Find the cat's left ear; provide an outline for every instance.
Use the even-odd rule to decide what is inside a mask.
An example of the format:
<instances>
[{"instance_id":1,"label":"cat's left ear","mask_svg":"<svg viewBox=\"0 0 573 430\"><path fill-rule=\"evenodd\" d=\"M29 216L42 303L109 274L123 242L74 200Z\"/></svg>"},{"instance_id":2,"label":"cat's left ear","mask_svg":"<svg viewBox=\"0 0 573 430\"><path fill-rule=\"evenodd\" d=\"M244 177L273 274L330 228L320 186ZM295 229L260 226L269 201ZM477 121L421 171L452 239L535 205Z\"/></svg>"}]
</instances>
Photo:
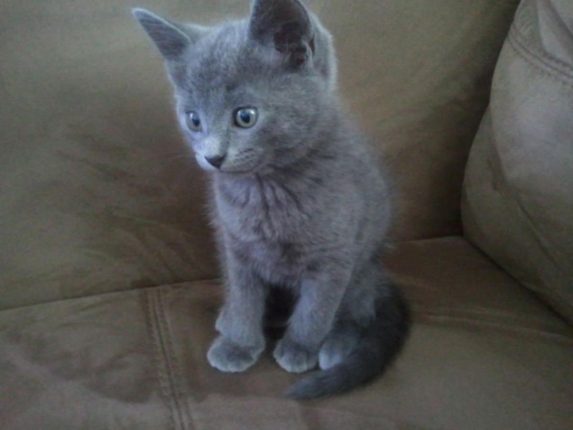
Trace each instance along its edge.
<instances>
[{"instance_id":1,"label":"cat's left ear","mask_svg":"<svg viewBox=\"0 0 573 430\"><path fill-rule=\"evenodd\" d=\"M180 59L189 46L195 43L200 35L200 30L172 22L140 7L132 10L133 15L138 21L157 47L163 56L168 61L175 61Z\"/></svg>"},{"instance_id":2,"label":"cat's left ear","mask_svg":"<svg viewBox=\"0 0 573 430\"><path fill-rule=\"evenodd\" d=\"M298 0L254 0L249 26L249 34L252 39L266 46L271 46L286 57L289 65L299 67L308 62L315 51L313 27L309 13L304 5Z\"/></svg>"}]
</instances>

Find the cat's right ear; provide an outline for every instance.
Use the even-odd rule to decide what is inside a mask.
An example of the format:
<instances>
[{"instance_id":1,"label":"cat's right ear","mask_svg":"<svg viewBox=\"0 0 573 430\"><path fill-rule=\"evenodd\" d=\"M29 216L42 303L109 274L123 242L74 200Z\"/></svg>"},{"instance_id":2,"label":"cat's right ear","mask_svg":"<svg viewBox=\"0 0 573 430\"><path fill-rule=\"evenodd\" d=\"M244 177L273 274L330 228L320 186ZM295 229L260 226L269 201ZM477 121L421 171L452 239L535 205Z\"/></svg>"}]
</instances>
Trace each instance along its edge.
<instances>
[{"instance_id":1,"label":"cat's right ear","mask_svg":"<svg viewBox=\"0 0 573 430\"><path fill-rule=\"evenodd\" d=\"M133 15L138 21L164 57L168 61L175 61L181 58L184 53L199 37L199 31L195 32L190 28L186 28L159 16L147 10L139 8L132 9Z\"/></svg>"},{"instance_id":2,"label":"cat's right ear","mask_svg":"<svg viewBox=\"0 0 573 430\"><path fill-rule=\"evenodd\" d=\"M252 39L264 45L272 46L286 58L289 64L299 67L305 64L314 53L315 49L314 31L310 16L304 4L299 0L254 0L252 4L252 11L249 26L249 34Z\"/></svg>"}]
</instances>

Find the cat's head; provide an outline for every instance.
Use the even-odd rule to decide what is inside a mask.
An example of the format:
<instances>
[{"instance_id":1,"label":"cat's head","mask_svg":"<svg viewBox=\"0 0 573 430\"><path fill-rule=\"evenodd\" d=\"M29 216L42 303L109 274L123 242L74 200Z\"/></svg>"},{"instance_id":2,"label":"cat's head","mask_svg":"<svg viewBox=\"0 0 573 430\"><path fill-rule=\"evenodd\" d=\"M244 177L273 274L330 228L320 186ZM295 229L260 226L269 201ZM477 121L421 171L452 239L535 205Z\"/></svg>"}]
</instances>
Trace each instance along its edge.
<instances>
[{"instance_id":1,"label":"cat's head","mask_svg":"<svg viewBox=\"0 0 573 430\"><path fill-rule=\"evenodd\" d=\"M249 19L211 27L174 23L145 10L135 8L134 15L157 46L166 61L167 70L175 89L177 115L184 135L193 149L197 161L202 168L209 171L241 174L264 173L293 164L305 156L324 131L332 114L336 80L336 64L330 35L299 0L254 0Z\"/></svg>"}]
</instances>

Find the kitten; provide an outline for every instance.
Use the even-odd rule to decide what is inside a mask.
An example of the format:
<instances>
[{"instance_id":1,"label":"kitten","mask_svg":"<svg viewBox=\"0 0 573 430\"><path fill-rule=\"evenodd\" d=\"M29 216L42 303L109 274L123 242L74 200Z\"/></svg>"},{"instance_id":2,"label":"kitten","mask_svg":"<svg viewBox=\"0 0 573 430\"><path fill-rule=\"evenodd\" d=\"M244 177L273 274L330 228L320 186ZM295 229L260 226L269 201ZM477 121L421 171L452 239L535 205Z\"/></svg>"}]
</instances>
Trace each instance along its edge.
<instances>
[{"instance_id":1,"label":"kitten","mask_svg":"<svg viewBox=\"0 0 573 430\"><path fill-rule=\"evenodd\" d=\"M386 277L379 259L390 220L389 188L363 137L355 129L340 106L336 85L336 62L331 36L318 20L299 0L254 0L250 18L210 28L172 23L145 10L135 9L133 13L164 56L169 77L174 85L180 126L201 167L212 174L213 216L225 276L226 300L215 325L220 334L207 353L210 365L224 372L243 372L255 363L265 348L264 321L269 316L268 303L288 304L288 300L272 298L289 291L294 296L294 305L282 338L274 347L274 357L283 370L298 373L319 367L323 369L296 383L286 394L298 399L319 397L346 391L379 375L400 351L408 332L409 314L402 296Z\"/></svg>"}]
</instances>

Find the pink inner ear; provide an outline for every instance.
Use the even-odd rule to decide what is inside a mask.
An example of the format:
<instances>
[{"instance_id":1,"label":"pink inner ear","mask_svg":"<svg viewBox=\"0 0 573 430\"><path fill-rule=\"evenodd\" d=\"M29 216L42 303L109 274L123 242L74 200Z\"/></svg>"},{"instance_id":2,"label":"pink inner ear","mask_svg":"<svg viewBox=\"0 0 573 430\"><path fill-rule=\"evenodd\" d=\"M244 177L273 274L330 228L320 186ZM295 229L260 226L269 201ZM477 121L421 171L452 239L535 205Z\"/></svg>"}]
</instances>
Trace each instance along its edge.
<instances>
[{"instance_id":1,"label":"pink inner ear","mask_svg":"<svg viewBox=\"0 0 573 430\"><path fill-rule=\"evenodd\" d=\"M284 54L289 54L289 61L296 66L301 66L308 60L309 54L309 50L314 54L314 37L312 37L308 43L305 40L305 29L297 22L290 22L283 24L280 30L274 34L273 40L276 50Z\"/></svg>"},{"instance_id":2,"label":"pink inner ear","mask_svg":"<svg viewBox=\"0 0 573 430\"><path fill-rule=\"evenodd\" d=\"M274 34L274 43L278 50L282 52L286 50L290 50L292 47L302 43L304 36L304 32L299 23L295 22L289 22L282 25L279 31Z\"/></svg>"},{"instance_id":3,"label":"pink inner ear","mask_svg":"<svg viewBox=\"0 0 573 430\"><path fill-rule=\"evenodd\" d=\"M254 4L251 20L250 29L251 33L255 38L259 38L270 35L274 33L293 33L301 39L304 35L309 36L311 26L309 17L305 7L299 0L257 0Z\"/></svg>"}]
</instances>

